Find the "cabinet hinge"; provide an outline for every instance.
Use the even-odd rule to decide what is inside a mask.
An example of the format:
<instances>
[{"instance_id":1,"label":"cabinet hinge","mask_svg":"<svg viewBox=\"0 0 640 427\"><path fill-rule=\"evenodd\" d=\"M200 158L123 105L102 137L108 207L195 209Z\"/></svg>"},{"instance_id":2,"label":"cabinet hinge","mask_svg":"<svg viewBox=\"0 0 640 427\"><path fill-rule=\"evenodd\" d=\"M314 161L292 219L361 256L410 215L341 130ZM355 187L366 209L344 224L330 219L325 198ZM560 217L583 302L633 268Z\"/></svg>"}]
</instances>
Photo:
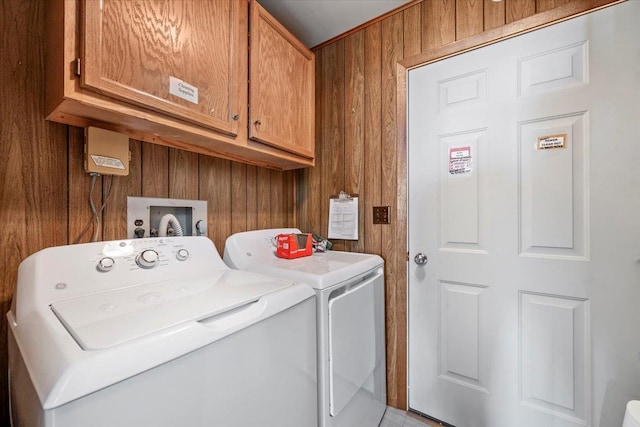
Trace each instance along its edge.
<instances>
[{"instance_id":1,"label":"cabinet hinge","mask_svg":"<svg viewBox=\"0 0 640 427\"><path fill-rule=\"evenodd\" d=\"M81 58L77 57L75 61L75 75L78 77L82 76L81 75Z\"/></svg>"},{"instance_id":2,"label":"cabinet hinge","mask_svg":"<svg viewBox=\"0 0 640 427\"><path fill-rule=\"evenodd\" d=\"M407 258L406 259L408 263L410 259L410 254L408 250L407 254Z\"/></svg>"}]
</instances>

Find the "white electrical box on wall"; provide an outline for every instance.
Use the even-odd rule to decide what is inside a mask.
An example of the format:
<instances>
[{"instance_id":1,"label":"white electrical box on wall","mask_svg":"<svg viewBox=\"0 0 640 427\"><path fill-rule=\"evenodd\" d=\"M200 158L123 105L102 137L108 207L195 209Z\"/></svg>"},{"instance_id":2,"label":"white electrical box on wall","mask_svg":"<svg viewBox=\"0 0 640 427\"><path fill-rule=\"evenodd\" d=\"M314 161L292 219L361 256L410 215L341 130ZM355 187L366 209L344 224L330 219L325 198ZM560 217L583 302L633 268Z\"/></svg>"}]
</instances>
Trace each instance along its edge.
<instances>
[{"instance_id":1,"label":"white electrical box on wall","mask_svg":"<svg viewBox=\"0 0 640 427\"><path fill-rule=\"evenodd\" d=\"M207 201L195 200L137 197L128 196L127 201L127 239L163 236L163 232L158 228L162 224L166 226L165 235L174 235L178 227L185 236L207 235ZM177 220L179 227L174 225ZM167 217L169 221L167 226Z\"/></svg>"}]
</instances>

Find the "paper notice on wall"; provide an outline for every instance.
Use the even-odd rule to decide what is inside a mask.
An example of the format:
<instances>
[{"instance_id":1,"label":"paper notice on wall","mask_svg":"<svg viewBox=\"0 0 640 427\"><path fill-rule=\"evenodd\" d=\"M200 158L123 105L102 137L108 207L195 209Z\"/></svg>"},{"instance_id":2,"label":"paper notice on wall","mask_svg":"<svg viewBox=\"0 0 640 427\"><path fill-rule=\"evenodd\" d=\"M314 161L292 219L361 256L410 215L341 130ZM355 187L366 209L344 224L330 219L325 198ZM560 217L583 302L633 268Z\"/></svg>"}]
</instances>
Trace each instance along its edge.
<instances>
[{"instance_id":1,"label":"paper notice on wall","mask_svg":"<svg viewBox=\"0 0 640 427\"><path fill-rule=\"evenodd\" d=\"M454 175L466 174L471 173L472 169L472 155L470 146L466 146L462 147L455 147L449 149L449 174Z\"/></svg>"},{"instance_id":2,"label":"paper notice on wall","mask_svg":"<svg viewBox=\"0 0 640 427\"><path fill-rule=\"evenodd\" d=\"M350 197L346 198L330 198L329 215L328 238L333 239L358 240L358 197Z\"/></svg>"}]
</instances>

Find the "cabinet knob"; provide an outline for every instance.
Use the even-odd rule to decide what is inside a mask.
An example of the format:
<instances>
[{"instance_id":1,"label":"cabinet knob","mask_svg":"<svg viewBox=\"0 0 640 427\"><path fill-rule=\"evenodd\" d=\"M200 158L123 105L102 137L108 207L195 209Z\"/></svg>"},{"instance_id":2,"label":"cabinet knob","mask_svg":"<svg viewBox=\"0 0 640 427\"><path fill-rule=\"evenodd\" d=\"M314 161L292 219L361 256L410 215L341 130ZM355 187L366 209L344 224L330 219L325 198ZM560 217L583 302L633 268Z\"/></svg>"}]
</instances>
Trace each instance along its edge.
<instances>
[{"instance_id":1,"label":"cabinet knob","mask_svg":"<svg viewBox=\"0 0 640 427\"><path fill-rule=\"evenodd\" d=\"M239 116L238 114L234 114L232 117L233 120L235 121L239 120Z\"/></svg>"},{"instance_id":2,"label":"cabinet knob","mask_svg":"<svg viewBox=\"0 0 640 427\"><path fill-rule=\"evenodd\" d=\"M261 125L261 121L260 120L256 120L254 123L255 126L257 126Z\"/></svg>"}]
</instances>

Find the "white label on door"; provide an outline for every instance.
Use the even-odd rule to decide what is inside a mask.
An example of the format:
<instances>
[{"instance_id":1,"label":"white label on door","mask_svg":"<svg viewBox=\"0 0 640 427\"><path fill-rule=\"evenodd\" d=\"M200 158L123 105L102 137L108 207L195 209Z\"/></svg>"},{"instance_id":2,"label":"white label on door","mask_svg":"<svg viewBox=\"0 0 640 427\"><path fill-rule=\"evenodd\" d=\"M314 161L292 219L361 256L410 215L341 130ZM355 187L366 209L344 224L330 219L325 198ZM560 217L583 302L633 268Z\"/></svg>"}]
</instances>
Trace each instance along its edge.
<instances>
[{"instance_id":1,"label":"white label on door","mask_svg":"<svg viewBox=\"0 0 640 427\"><path fill-rule=\"evenodd\" d=\"M115 158L96 155L91 155L93 162L98 166L116 169L125 170L126 168L122 161L119 159Z\"/></svg>"},{"instance_id":2,"label":"white label on door","mask_svg":"<svg viewBox=\"0 0 640 427\"><path fill-rule=\"evenodd\" d=\"M465 146L463 147L457 147L449 149L449 173L452 175L464 174L472 172L472 167L471 146Z\"/></svg>"},{"instance_id":3,"label":"white label on door","mask_svg":"<svg viewBox=\"0 0 640 427\"><path fill-rule=\"evenodd\" d=\"M558 134L560 135L555 135L539 137L537 143L537 147L536 145L537 150L553 149L558 148L564 148L565 146L566 134Z\"/></svg>"},{"instance_id":4,"label":"white label on door","mask_svg":"<svg viewBox=\"0 0 640 427\"><path fill-rule=\"evenodd\" d=\"M170 86L169 91L171 94L198 105L198 88L170 75L169 80Z\"/></svg>"}]
</instances>

